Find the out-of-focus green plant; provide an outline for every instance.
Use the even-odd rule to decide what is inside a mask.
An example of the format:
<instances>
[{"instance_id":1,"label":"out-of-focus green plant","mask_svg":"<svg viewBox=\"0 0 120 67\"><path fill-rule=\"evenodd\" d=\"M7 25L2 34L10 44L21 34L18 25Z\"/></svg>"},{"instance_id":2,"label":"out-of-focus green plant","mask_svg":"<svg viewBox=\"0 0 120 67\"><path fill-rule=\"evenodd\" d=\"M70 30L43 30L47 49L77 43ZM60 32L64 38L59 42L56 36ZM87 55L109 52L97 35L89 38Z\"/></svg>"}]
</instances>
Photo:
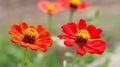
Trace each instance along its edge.
<instances>
[{"instance_id":1,"label":"out-of-focus green plant","mask_svg":"<svg viewBox=\"0 0 120 67\"><path fill-rule=\"evenodd\" d=\"M49 52L47 56L47 63L45 64L46 66L44 67L59 67L60 66L58 62L57 57L54 50L52 49L50 50L49 51Z\"/></svg>"},{"instance_id":2,"label":"out-of-focus green plant","mask_svg":"<svg viewBox=\"0 0 120 67\"><path fill-rule=\"evenodd\" d=\"M90 23L94 24L95 26L97 24L100 13L99 7L98 9L97 7L94 15L95 16L87 18L87 22Z\"/></svg>"},{"instance_id":3,"label":"out-of-focus green plant","mask_svg":"<svg viewBox=\"0 0 120 67\"><path fill-rule=\"evenodd\" d=\"M10 40L10 36L6 34L2 35L1 33L0 38L0 54L1 52L0 59L0 67L18 67L20 62L21 62L21 55L22 57L21 53L23 51L19 49L17 44L15 47L10 41L9 38ZM16 61L16 59L17 59L17 60Z\"/></svg>"},{"instance_id":4,"label":"out-of-focus green plant","mask_svg":"<svg viewBox=\"0 0 120 67\"><path fill-rule=\"evenodd\" d=\"M108 66L110 62L110 58L107 58L105 62L102 64L95 66L98 67L108 67Z\"/></svg>"},{"instance_id":5,"label":"out-of-focus green plant","mask_svg":"<svg viewBox=\"0 0 120 67\"><path fill-rule=\"evenodd\" d=\"M2 35L1 33L0 38L0 54L1 52L0 59L0 67L20 67L22 59L23 55L22 57L23 53L22 53L24 49L25 48L21 48L20 45L15 45L10 42L10 38L12 37L7 34ZM39 51L33 52L35 51L28 50L29 53L27 54L29 54L28 57L25 58L28 59L25 64L25 67L41 67L39 66L44 67L58 67L60 66L57 59L55 51L52 49L51 49L46 53L44 53Z\"/></svg>"},{"instance_id":6,"label":"out-of-focus green plant","mask_svg":"<svg viewBox=\"0 0 120 67\"><path fill-rule=\"evenodd\" d=\"M68 67L68 64L66 60L64 60L63 63L63 67Z\"/></svg>"},{"instance_id":7,"label":"out-of-focus green plant","mask_svg":"<svg viewBox=\"0 0 120 67\"><path fill-rule=\"evenodd\" d=\"M88 53L84 56L79 58L79 61L78 66L85 67L87 67L85 66L91 63L95 60L95 57L96 59L98 55L92 55Z\"/></svg>"}]
</instances>

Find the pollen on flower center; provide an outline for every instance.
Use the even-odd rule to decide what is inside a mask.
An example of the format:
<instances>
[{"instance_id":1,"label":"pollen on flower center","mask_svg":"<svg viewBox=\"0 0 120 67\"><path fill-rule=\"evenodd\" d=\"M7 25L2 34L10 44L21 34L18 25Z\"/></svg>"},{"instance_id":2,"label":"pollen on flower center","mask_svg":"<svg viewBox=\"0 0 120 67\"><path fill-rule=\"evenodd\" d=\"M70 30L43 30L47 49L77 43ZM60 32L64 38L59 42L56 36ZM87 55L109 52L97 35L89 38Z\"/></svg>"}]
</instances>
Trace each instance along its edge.
<instances>
[{"instance_id":1,"label":"pollen on flower center","mask_svg":"<svg viewBox=\"0 0 120 67\"><path fill-rule=\"evenodd\" d=\"M47 9L50 11L55 9L55 6L53 5L49 5L48 4Z\"/></svg>"},{"instance_id":2,"label":"pollen on flower center","mask_svg":"<svg viewBox=\"0 0 120 67\"><path fill-rule=\"evenodd\" d=\"M35 39L36 38L40 35L39 34L34 28L27 28L24 32L24 36L23 41L27 42L28 43L34 43Z\"/></svg>"},{"instance_id":3,"label":"pollen on flower center","mask_svg":"<svg viewBox=\"0 0 120 67\"><path fill-rule=\"evenodd\" d=\"M36 39L38 37L39 33L33 28L27 28L24 32L24 34L32 37L33 35Z\"/></svg>"},{"instance_id":4,"label":"pollen on flower center","mask_svg":"<svg viewBox=\"0 0 120 67\"><path fill-rule=\"evenodd\" d=\"M80 0L69 0L69 2L73 5L79 5L80 4Z\"/></svg>"},{"instance_id":5,"label":"pollen on flower center","mask_svg":"<svg viewBox=\"0 0 120 67\"><path fill-rule=\"evenodd\" d=\"M88 31L84 29L79 31L77 31L79 32L75 35L79 38L87 39L90 38L90 35Z\"/></svg>"},{"instance_id":6,"label":"pollen on flower center","mask_svg":"<svg viewBox=\"0 0 120 67\"><path fill-rule=\"evenodd\" d=\"M90 37L90 35L88 31L84 29L79 31L76 33L77 39L76 37L76 42L77 42L79 46L80 44L83 45L86 43L87 43L87 42Z\"/></svg>"}]
</instances>

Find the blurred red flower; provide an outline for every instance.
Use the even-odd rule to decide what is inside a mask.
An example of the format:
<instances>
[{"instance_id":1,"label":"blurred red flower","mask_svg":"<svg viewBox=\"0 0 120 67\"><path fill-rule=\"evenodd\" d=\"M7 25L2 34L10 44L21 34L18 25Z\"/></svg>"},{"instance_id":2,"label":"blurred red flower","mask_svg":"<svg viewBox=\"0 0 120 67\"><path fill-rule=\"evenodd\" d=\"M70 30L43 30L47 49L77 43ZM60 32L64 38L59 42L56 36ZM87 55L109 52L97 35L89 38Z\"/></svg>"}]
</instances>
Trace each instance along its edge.
<instances>
[{"instance_id":1,"label":"blurred red flower","mask_svg":"<svg viewBox=\"0 0 120 67\"><path fill-rule=\"evenodd\" d=\"M82 3L81 0L59 0L62 4L63 6L69 8L69 9L78 10L83 10L87 8L88 7L88 3L84 1Z\"/></svg>"},{"instance_id":2,"label":"blurred red flower","mask_svg":"<svg viewBox=\"0 0 120 67\"><path fill-rule=\"evenodd\" d=\"M45 0L41 1L38 3L38 8L42 11L46 13L54 14L59 12L63 10L64 9L62 5L58 2L54 2L44 1Z\"/></svg>"},{"instance_id":3,"label":"blurred red flower","mask_svg":"<svg viewBox=\"0 0 120 67\"><path fill-rule=\"evenodd\" d=\"M52 40L50 37L51 37L51 34L45 30L45 28L41 25L39 25L36 27L32 25L29 27L28 26L26 22L20 22L20 24L19 25L15 24L14 23L11 27L11 31L10 29L9 33L15 36L13 37L12 37L11 41L14 43L20 43L21 46L25 48L29 47L33 50L38 50L39 49L44 52L47 51L47 46L52 46L53 41Z\"/></svg>"},{"instance_id":4,"label":"blurred red flower","mask_svg":"<svg viewBox=\"0 0 120 67\"><path fill-rule=\"evenodd\" d=\"M82 56L86 54L86 51L92 54L102 54L106 48L106 43L105 41L101 39L101 34L102 30L101 28L97 28L93 25L88 25L87 27L86 22L86 20L82 19L81 18L78 24L77 24L74 22L70 22L66 24L61 27L62 28L62 32L66 33L62 35L57 36L61 39L64 39L64 44L69 47L71 47L77 44L78 46L76 49L77 54L80 54Z\"/></svg>"}]
</instances>

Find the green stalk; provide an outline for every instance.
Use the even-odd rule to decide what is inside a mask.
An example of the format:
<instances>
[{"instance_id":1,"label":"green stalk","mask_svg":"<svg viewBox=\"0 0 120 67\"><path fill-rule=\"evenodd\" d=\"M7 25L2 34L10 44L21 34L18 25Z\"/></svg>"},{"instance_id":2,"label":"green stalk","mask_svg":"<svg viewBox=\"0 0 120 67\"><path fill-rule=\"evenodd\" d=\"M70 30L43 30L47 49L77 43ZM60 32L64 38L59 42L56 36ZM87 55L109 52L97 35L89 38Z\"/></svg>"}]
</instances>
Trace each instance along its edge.
<instances>
[{"instance_id":1,"label":"green stalk","mask_svg":"<svg viewBox=\"0 0 120 67\"><path fill-rule=\"evenodd\" d=\"M52 31L52 14L50 13L48 13L48 22L47 27L49 31Z\"/></svg>"},{"instance_id":2,"label":"green stalk","mask_svg":"<svg viewBox=\"0 0 120 67\"><path fill-rule=\"evenodd\" d=\"M72 67L74 67L77 61L78 55L76 53L73 57L73 60Z\"/></svg>"},{"instance_id":3,"label":"green stalk","mask_svg":"<svg viewBox=\"0 0 120 67\"><path fill-rule=\"evenodd\" d=\"M70 14L68 22L69 20L69 22L73 20L73 18L75 10L74 9L70 9Z\"/></svg>"},{"instance_id":4,"label":"green stalk","mask_svg":"<svg viewBox=\"0 0 120 67\"><path fill-rule=\"evenodd\" d=\"M24 67L25 62L27 53L29 51L26 49L25 48L23 56L22 63L21 67Z\"/></svg>"}]
</instances>

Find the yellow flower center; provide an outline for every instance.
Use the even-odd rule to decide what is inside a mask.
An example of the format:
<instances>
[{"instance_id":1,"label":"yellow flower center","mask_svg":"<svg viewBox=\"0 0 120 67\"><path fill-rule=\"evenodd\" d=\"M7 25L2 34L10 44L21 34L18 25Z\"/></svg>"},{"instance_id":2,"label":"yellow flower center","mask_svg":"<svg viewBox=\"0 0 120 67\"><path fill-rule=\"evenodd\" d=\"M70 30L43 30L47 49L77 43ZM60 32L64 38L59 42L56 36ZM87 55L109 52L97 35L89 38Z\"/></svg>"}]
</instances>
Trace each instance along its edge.
<instances>
[{"instance_id":1,"label":"yellow flower center","mask_svg":"<svg viewBox=\"0 0 120 67\"><path fill-rule=\"evenodd\" d=\"M79 0L69 0L70 3L74 5L79 5L81 1Z\"/></svg>"},{"instance_id":2,"label":"yellow flower center","mask_svg":"<svg viewBox=\"0 0 120 67\"><path fill-rule=\"evenodd\" d=\"M34 28L27 28L24 32L24 34L30 37L32 37L36 38L40 35L39 34Z\"/></svg>"},{"instance_id":3,"label":"yellow flower center","mask_svg":"<svg viewBox=\"0 0 120 67\"><path fill-rule=\"evenodd\" d=\"M88 31L84 29L79 31L78 32L76 35L78 38L89 39L90 37L90 35Z\"/></svg>"},{"instance_id":4,"label":"yellow flower center","mask_svg":"<svg viewBox=\"0 0 120 67\"><path fill-rule=\"evenodd\" d=\"M55 6L51 4L47 6L47 8L50 12L51 11L55 9Z\"/></svg>"}]
</instances>

